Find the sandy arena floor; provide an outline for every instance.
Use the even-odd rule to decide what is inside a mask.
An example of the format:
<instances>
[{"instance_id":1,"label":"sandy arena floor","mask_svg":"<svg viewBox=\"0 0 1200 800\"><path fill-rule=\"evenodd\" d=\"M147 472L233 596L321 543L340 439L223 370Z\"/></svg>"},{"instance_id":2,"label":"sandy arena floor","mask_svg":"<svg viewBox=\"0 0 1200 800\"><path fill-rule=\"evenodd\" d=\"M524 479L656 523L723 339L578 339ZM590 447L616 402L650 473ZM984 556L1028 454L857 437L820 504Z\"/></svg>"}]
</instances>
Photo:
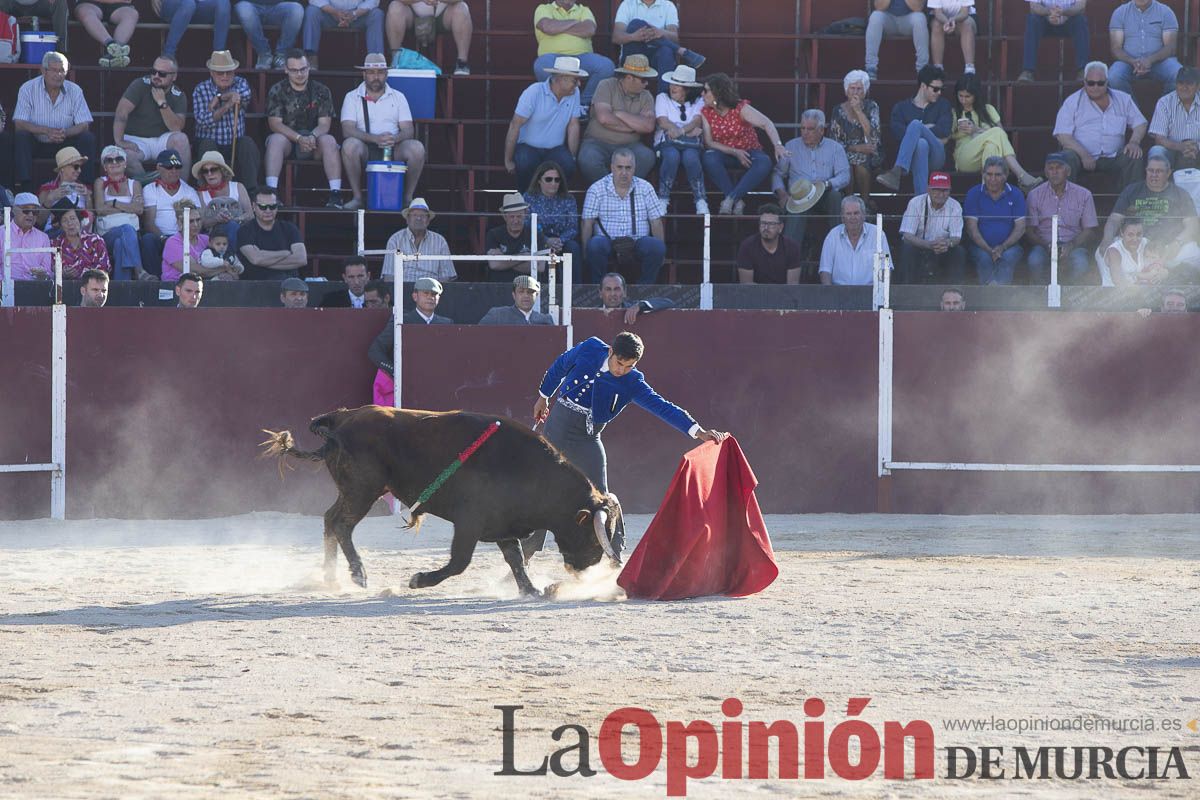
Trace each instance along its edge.
<instances>
[{"instance_id":1,"label":"sandy arena floor","mask_svg":"<svg viewBox=\"0 0 1200 800\"><path fill-rule=\"evenodd\" d=\"M690 797L1199 797L1200 735L1185 726L1200 714L1200 521L1195 517L994 517L776 516L767 518L782 572L775 584L759 596L667 603L521 600L497 549L482 545L470 570L434 589L407 590L410 574L442 565L448 555L449 527L431 517L416 540L385 516L367 519L356 536L372 583L366 591L351 585L342 559L340 588L320 583L320 519L290 515L262 514L207 521L0 522L0 798L387 797L664 797L665 766L638 783L617 780L602 769L596 738L608 712L637 705L666 720L724 722L721 700L737 696L746 708L739 719L803 723L805 698L824 698L826 732L845 719L847 697L873 698L861 718L880 731L885 720L929 720L938 750L935 780L900 782L877 775L864 782L826 780L692 780ZM1181 747L1191 780L1135 781L946 780L944 747L990 745L1011 748L1037 745ZM516 716L515 766L528 770L558 748L549 731L572 722L590 731L592 778L495 776L502 765L501 704L525 706ZM1169 720L1173 730L1080 732L950 731L945 725L961 718L1080 718ZM533 572L539 586L563 577L558 554L542 554ZM585 587L596 598L613 594L611 575ZM628 520L634 543L650 520L640 515Z\"/></svg>"}]
</instances>

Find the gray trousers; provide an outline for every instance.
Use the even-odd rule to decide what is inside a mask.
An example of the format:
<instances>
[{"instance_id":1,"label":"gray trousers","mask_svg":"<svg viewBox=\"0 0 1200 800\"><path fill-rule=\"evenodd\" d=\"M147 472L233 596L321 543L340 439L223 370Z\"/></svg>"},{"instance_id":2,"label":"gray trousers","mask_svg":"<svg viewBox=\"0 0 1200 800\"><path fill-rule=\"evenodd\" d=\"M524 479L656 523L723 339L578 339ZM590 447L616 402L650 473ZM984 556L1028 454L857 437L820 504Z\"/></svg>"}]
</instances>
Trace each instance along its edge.
<instances>
[{"instance_id":1,"label":"gray trousers","mask_svg":"<svg viewBox=\"0 0 1200 800\"><path fill-rule=\"evenodd\" d=\"M914 12L902 17L895 16L884 11L873 11L868 20L866 35L865 67L867 71L877 70L879 61L879 51L884 36L912 36L916 54L916 72L928 64L930 55L929 44L929 23L924 13Z\"/></svg>"}]
</instances>

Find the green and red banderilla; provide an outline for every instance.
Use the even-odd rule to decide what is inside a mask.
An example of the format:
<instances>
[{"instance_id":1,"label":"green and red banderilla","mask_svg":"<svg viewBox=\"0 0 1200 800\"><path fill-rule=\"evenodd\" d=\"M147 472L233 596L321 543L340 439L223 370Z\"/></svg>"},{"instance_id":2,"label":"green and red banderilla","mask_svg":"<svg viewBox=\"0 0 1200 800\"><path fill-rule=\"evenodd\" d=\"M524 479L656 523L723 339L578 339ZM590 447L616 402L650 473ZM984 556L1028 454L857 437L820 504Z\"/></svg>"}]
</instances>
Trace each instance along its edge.
<instances>
[{"instance_id":1,"label":"green and red banderilla","mask_svg":"<svg viewBox=\"0 0 1200 800\"><path fill-rule=\"evenodd\" d=\"M416 501L409 509L410 518L406 524L407 528L419 527L418 509L431 498L498 429L502 423L498 420L488 426L473 443L466 448L438 475L436 479L423 490Z\"/></svg>"}]
</instances>

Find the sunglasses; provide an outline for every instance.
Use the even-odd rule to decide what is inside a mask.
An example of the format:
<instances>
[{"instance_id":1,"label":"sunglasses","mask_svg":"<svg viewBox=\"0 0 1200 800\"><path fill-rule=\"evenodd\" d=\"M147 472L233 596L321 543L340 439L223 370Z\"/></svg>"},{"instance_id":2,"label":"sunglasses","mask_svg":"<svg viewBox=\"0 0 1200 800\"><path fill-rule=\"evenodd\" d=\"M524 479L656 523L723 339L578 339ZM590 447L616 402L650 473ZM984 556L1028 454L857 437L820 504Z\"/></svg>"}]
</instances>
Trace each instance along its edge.
<instances>
[{"instance_id":1,"label":"sunglasses","mask_svg":"<svg viewBox=\"0 0 1200 800\"><path fill-rule=\"evenodd\" d=\"M38 209L26 208L15 208L16 213L29 214L36 214L38 211Z\"/></svg>"},{"instance_id":2,"label":"sunglasses","mask_svg":"<svg viewBox=\"0 0 1200 800\"><path fill-rule=\"evenodd\" d=\"M278 210L281 204L277 203L256 203L257 207L261 210L265 211L269 211Z\"/></svg>"},{"instance_id":3,"label":"sunglasses","mask_svg":"<svg viewBox=\"0 0 1200 800\"><path fill-rule=\"evenodd\" d=\"M176 72L166 72L158 70L153 70L152 73L155 76L162 78L172 77L172 76L176 75Z\"/></svg>"},{"instance_id":4,"label":"sunglasses","mask_svg":"<svg viewBox=\"0 0 1200 800\"><path fill-rule=\"evenodd\" d=\"M222 172L221 168L214 166L210 167L205 167L200 170L201 174L209 174L220 173Z\"/></svg>"},{"instance_id":5,"label":"sunglasses","mask_svg":"<svg viewBox=\"0 0 1200 800\"><path fill-rule=\"evenodd\" d=\"M557 176L543 176L542 179L543 182L554 183L561 183L561 178Z\"/></svg>"},{"instance_id":6,"label":"sunglasses","mask_svg":"<svg viewBox=\"0 0 1200 800\"><path fill-rule=\"evenodd\" d=\"M1090 87L1105 86L1108 82L1105 80L1086 80L1085 84Z\"/></svg>"},{"instance_id":7,"label":"sunglasses","mask_svg":"<svg viewBox=\"0 0 1200 800\"><path fill-rule=\"evenodd\" d=\"M298 68L287 67L285 71L291 73L301 73L309 71L310 67L309 64Z\"/></svg>"},{"instance_id":8,"label":"sunglasses","mask_svg":"<svg viewBox=\"0 0 1200 800\"><path fill-rule=\"evenodd\" d=\"M944 90L944 86L932 86L928 87L935 93L940 93Z\"/></svg>"},{"instance_id":9,"label":"sunglasses","mask_svg":"<svg viewBox=\"0 0 1200 800\"><path fill-rule=\"evenodd\" d=\"M179 164L159 164L158 167L159 170L179 170L183 167Z\"/></svg>"},{"instance_id":10,"label":"sunglasses","mask_svg":"<svg viewBox=\"0 0 1200 800\"><path fill-rule=\"evenodd\" d=\"M102 159L102 163L107 164L124 163L126 160L126 158L117 156L119 157L106 157Z\"/></svg>"}]
</instances>

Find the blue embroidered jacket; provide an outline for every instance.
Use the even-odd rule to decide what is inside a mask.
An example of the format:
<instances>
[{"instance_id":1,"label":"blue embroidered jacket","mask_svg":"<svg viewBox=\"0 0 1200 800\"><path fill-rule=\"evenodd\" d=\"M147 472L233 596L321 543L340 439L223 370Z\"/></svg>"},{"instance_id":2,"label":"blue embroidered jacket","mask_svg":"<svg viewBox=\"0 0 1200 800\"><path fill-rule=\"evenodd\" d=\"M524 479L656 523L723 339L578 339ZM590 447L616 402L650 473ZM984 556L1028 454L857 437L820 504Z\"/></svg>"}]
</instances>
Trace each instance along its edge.
<instances>
[{"instance_id":1,"label":"blue embroidered jacket","mask_svg":"<svg viewBox=\"0 0 1200 800\"><path fill-rule=\"evenodd\" d=\"M592 337L562 354L547 371L540 387L541 396L548 399L561 387L560 402L588 415L588 428L590 433L593 425L603 425L615 418L630 401L635 403L679 430L693 437L700 427L688 412L662 397L647 384L642 373L635 368L620 378L603 368L609 355L608 344L596 337Z\"/></svg>"}]
</instances>

